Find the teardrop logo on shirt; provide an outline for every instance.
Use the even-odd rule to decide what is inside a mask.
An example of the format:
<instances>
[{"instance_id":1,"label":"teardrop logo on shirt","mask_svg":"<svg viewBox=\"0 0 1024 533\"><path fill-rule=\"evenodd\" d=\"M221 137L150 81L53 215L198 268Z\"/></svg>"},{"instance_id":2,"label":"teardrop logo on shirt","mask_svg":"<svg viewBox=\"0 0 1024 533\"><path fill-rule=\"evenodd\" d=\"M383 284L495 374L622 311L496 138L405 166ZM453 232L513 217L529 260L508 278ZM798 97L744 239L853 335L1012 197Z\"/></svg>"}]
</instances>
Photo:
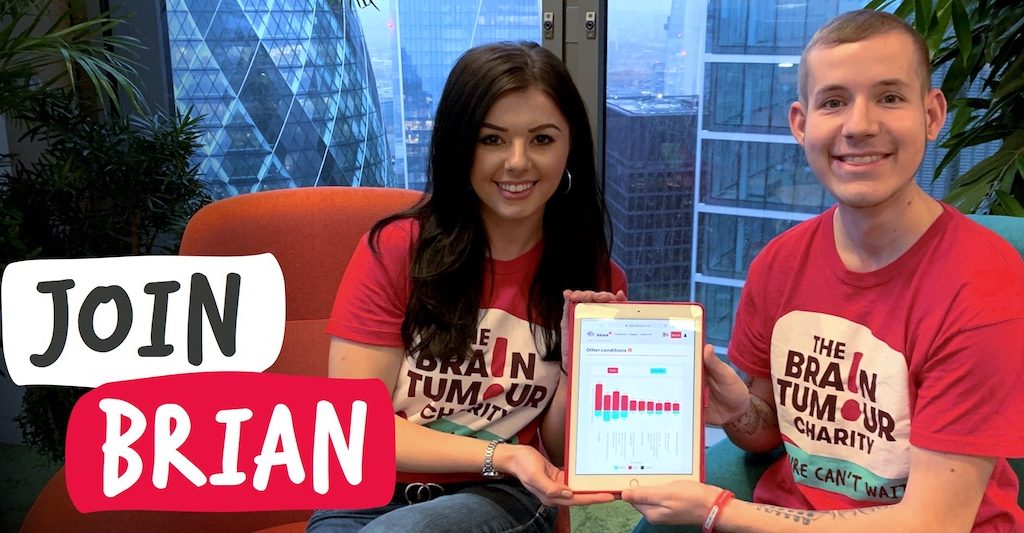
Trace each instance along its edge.
<instances>
[{"instance_id":1,"label":"teardrop logo on shirt","mask_svg":"<svg viewBox=\"0 0 1024 533\"><path fill-rule=\"evenodd\" d=\"M496 337L492 351L491 372L491 377L503 377L507 355L508 341L506 337ZM486 400L503 394L505 390L501 384L493 383L484 391L483 398Z\"/></svg>"}]
</instances>

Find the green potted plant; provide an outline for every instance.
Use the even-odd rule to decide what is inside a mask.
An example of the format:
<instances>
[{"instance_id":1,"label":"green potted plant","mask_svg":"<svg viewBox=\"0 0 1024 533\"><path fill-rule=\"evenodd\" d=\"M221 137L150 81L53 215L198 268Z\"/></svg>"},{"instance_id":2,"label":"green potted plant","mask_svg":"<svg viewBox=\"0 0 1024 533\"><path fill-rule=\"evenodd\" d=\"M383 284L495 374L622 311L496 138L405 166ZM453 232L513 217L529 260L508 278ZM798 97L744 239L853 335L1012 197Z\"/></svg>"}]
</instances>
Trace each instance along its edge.
<instances>
[{"instance_id":1,"label":"green potted plant","mask_svg":"<svg viewBox=\"0 0 1024 533\"><path fill-rule=\"evenodd\" d=\"M966 213L1024 216L1024 69L1024 3L1011 0L872 0L866 8L892 10L896 15L907 19L925 37L931 53L933 69L949 64L941 86L948 100L952 122L947 134L941 140L941 146L949 150L936 169L935 177L966 148L994 141L1002 141L995 153L978 163L953 181L946 200ZM979 82L983 91L982 97L966 97L966 89Z\"/></svg>"},{"instance_id":2,"label":"green potted plant","mask_svg":"<svg viewBox=\"0 0 1024 533\"><path fill-rule=\"evenodd\" d=\"M139 45L136 39L113 35L110 31L125 21L104 14L94 17L84 17L85 3L81 0L69 0L58 4L50 0L3 0L0 4L0 72L0 113L12 118L31 121L34 102L64 87L74 92L94 91L104 106L108 101L117 109L120 93L136 104L141 101L139 89L132 80L135 70L130 55Z\"/></svg>"},{"instance_id":3,"label":"green potted plant","mask_svg":"<svg viewBox=\"0 0 1024 533\"><path fill-rule=\"evenodd\" d=\"M198 175L198 165L192 161L201 133L198 119L187 115L134 117L130 120L112 118L100 121L67 94L63 98L51 96L36 114L37 125L30 134L47 142L48 147L39 159L27 165L17 160L12 173L0 173L0 203L17 206L20 218L14 232L9 233L14 242L25 243L34 257L79 257L116 256L176 252L184 225L197 209L210 200ZM40 386L26 388L22 412L16 419L27 441L58 461L62 458L67 420L74 403L85 389ZM19 257L3 257L5 264Z\"/></svg>"},{"instance_id":4,"label":"green potted plant","mask_svg":"<svg viewBox=\"0 0 1024 533\"><path fill-rule=\"evenodd\" d=\"M13 22L0 29L0 112L29 126L25 137L42 142L45 147L38 157L28 161L15 154L1 154L4 164L0 168L0 269L13 261L35 258L92 257L176 252L183 226L196 210L210 200L192 157L200 145L200 119L189 114L130 114L117 105L119 95L127 95L137 112L145 107L132 80L134 69L126 54L135 46L134 41L109 35L109 30L124 21L103 14L93 19L77 17L79 3L73 0L62 9L45 0L0 0L0 20ZM63 460L65 432L71 409L85 389L65 387L27 386L17 421L27 442L58 462Z\"/></svg>"}]
</instances>

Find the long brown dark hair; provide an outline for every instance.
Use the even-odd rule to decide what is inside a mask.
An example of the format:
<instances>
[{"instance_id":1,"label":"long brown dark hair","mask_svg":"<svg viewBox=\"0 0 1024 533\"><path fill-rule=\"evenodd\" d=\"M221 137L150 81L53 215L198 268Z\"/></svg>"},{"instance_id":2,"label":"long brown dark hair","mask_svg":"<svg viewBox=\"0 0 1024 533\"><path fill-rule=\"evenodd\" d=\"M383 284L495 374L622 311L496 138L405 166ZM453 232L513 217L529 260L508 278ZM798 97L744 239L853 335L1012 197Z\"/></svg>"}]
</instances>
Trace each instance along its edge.
<instances>
[{"instance_id":1,"label":"long brown dark hair","mask_svg":"<svg viewBox=\"0 0 1024 533\"><path fill-rule=\"evenodd\" d=\"M427 170L427 196L413 208L380 221L372 229L369 240L376 250L377 237L384 226L401 218L415 218L420 224L420 234L413 246L410 272L412 287L401 334L409 353L428 357L461 359L471 354L483 292L485 264L490 248L480 213L480 202L470 185L470 173L481 125L492 104L506 93L536 88L546 93L563 113L571 129L567 168L572 177L568 193L563 185L549 200L544 211L542 256L530 289L527 308L530 321L543 329L533 333L543 339L544 360L557 360L560 356L559 326L563 289L610 290L610 251L612 238L602 191L597 181L594 148L586 108L564 64L551 52L531 42L483 44L466 52L456 63L447 80L436 111Z\"/></svg>"}]
</instances>

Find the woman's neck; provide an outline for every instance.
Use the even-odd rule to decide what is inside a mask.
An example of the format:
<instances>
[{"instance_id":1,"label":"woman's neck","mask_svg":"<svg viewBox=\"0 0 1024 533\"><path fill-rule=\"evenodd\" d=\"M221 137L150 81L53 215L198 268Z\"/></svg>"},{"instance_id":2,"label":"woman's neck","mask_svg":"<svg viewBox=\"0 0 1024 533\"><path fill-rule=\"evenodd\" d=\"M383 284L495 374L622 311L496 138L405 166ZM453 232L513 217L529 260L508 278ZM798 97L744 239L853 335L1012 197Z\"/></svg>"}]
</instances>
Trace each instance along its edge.
<instances>
[{"instance_id":1,"label":"woman's neck","mask_svg":"<svg viewBox=\"0 0 1024 533\"><path fill-rule=\"evenodd\" d=\"M507 220L493 221L485 220L484 225L488 240L491 258L497 260L510 260L520 256L535 246L541 239L543 234L542 227L542 217L535 220L511 221Z\"/></svg>"}]
</instances>

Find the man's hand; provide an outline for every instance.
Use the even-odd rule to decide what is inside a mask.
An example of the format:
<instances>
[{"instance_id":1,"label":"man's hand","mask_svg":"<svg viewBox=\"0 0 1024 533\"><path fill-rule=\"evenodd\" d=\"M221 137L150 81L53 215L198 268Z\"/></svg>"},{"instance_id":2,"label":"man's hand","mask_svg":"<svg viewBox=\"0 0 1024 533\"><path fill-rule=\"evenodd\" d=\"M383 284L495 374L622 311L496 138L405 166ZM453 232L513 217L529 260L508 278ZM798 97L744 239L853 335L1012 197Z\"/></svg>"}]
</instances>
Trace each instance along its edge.
<instances>
[{"instance_id":1,"label":"man's hand","mask_svg":"<svg viewBox=\"0 0 1024 533\"><path fill-rule=\"evenodd\" d=\"M656 524L699 524L704 521L715 499L722 489L712 486L690 481L676 481L662 485L625 490L620 497L630 504L650 522Z\"/></svg>"},{"instance_id":2,"label":"man's hand","mask_svg":"<svg viewBox=\"0 0 1024 533\"><path fill-rule=\"evenodd\" d=\"M705 381L709 391L709 403L705 412L705 422L715 425L723 425L737 419L745 413L749 407L750 401L750 392L748 387L730 366L718 358L712 345L704 345L703 362L705 370Z\"/></svg>"}]
</instances>

